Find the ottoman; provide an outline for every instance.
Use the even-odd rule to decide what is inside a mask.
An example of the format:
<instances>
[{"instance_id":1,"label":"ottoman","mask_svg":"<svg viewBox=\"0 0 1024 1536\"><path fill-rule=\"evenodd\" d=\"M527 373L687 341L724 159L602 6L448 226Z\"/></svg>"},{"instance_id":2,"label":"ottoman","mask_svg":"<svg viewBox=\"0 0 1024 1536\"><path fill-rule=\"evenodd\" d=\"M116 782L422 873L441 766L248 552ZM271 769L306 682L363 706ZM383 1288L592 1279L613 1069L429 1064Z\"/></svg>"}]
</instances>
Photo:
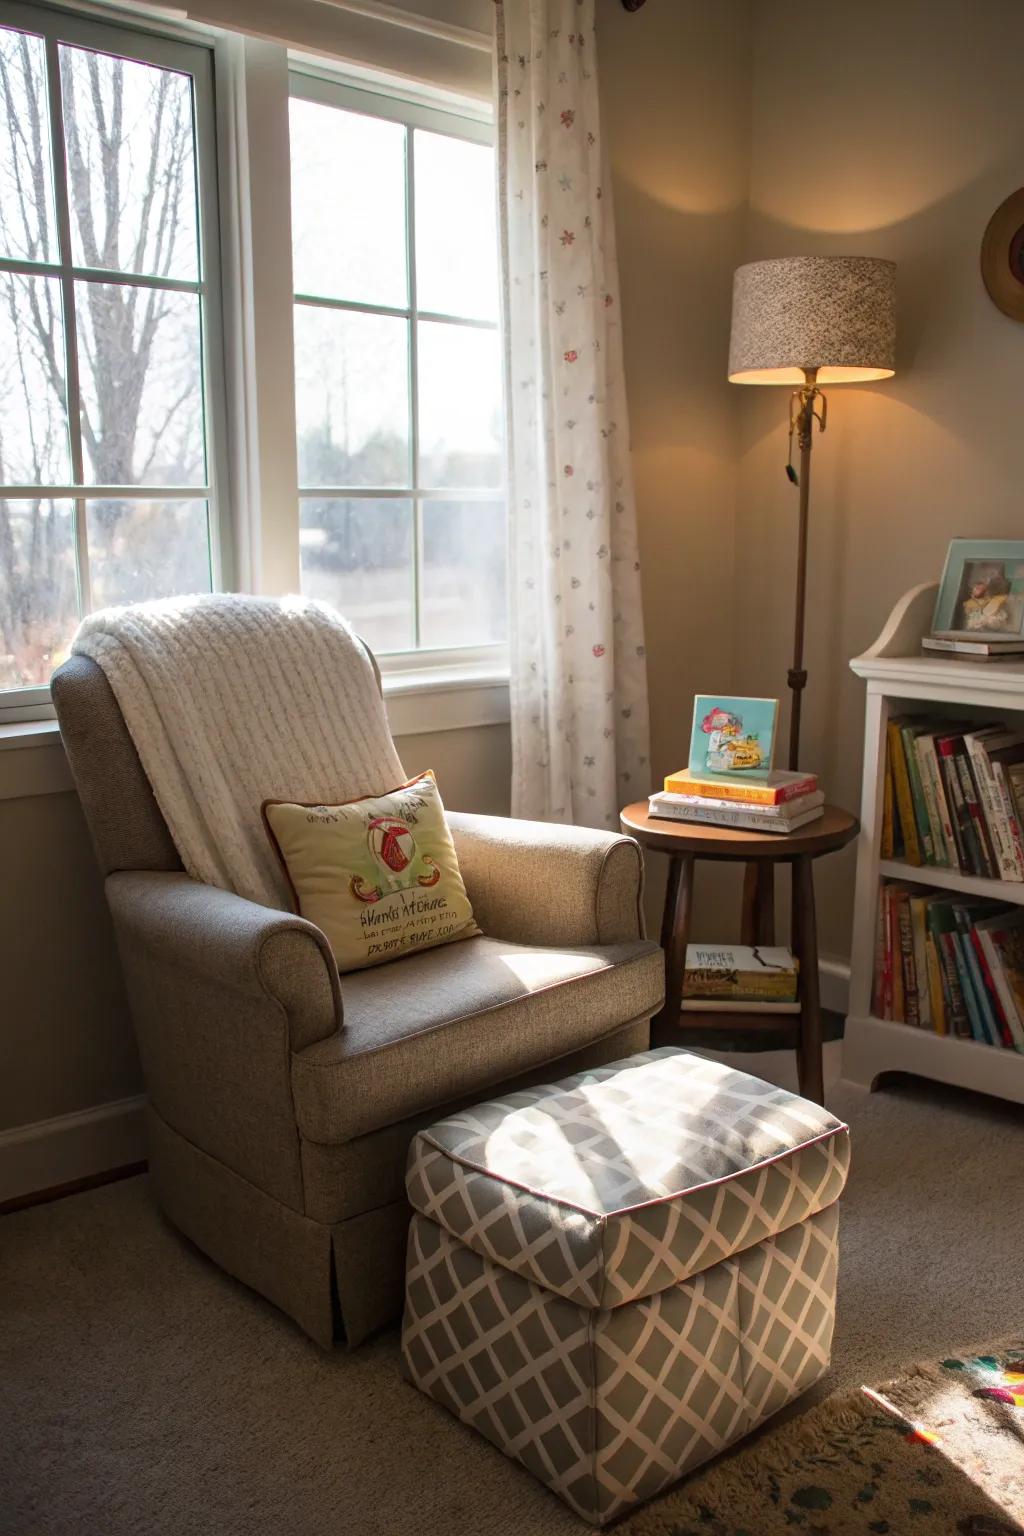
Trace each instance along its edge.
<instances>
[{"instance_id":1,"label":"ottoman","mask_svg":"<svg viewBox=\"0 0 1024 1536\"><path fill-rule=\"evenodd\" d=\"M541 1479L585 1520L601 1526L730 1445L812 1384L828 1366L833 1325L837 1259L837 1200L845 1183L849 1153L848 1128L824 1109L775 1086L684 1051L668 1047L484 1103L445 1119L417 1135L410 1149L407 1186L412 1207L402 1348L404 1373L415 1385Z\"/></svg>"}]
</instances>

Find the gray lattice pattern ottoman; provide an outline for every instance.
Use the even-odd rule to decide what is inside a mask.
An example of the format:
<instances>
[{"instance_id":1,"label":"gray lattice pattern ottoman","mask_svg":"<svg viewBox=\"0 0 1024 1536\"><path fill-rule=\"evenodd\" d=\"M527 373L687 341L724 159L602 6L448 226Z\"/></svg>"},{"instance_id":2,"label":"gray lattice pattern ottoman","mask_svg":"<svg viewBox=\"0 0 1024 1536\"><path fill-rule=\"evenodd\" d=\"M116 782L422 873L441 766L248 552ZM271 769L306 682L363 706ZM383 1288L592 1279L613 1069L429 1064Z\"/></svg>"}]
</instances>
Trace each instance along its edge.
<instances>
[{"instance_id":1,"label":"gray lattice pattern ottoman","mask_svg":"<svg viewBox=\"0 0 1024 1536\"><path fill-rule=\"evenodd\" d=\"M663 1049L473 1107L418 1134L411 1149L407 1185L412 1206L403 1341L404 1370L416 1385L542 1479L584 1518L599 1526L664 1488L754 1427L818 1379L828 1364L833 1326L837 1252L837 1201L847 1177L848 1128L819 1106L739 1072L682 1051Z\"/></svg>"}]
</instances>

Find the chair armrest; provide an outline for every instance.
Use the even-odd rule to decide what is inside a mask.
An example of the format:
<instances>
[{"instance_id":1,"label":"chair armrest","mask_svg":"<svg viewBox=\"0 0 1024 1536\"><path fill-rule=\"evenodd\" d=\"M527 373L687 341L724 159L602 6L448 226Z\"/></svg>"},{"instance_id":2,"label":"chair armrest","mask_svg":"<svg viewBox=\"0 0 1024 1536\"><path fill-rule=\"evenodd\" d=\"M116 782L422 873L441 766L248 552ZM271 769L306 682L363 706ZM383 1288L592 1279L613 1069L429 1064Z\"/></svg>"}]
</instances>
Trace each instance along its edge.
<instances>
[{"instance_id":1,"label":"chair armrest","mask_svg":"<svg viewBox=\"0 0 1024 1536\"><path fill-rule=\"evenodd\" d=\"M291 914L260 906L235 894L197 882L183 873L119 872L107 877L106 892L120 943L146 950L166 965L205 978L250 998L278 1002L287 1017L289 1047L295 1052L332 1035L342 1024L342 1009L338 971L326 938L312 923Z\"/></svg>"},{"instance_id":2,"label":"chair armrest","mask_svg":"<svg viewBox=\"0 0 1024 1536\"><path fill-rule=\"evenodd\" d=\"M592 829L499 817L450 812L447 816L464 881L479 925L488 936L544 946L625 943L645 936L642 907L643 865L641 850L635 839Z\"/></svg>"}]
</instances>

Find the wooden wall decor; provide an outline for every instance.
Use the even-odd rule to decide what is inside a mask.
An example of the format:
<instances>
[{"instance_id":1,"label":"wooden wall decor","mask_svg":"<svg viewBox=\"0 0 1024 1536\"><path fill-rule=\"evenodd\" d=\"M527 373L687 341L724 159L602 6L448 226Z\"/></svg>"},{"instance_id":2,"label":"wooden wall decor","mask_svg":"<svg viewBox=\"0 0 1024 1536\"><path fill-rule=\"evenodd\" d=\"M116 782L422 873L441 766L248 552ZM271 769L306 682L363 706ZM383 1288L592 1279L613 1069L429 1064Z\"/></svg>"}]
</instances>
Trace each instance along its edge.
<instances>
[{"instance_id":1,"label":"wooden wall decor","mask_svg":"<svg viewBox=\"0 0 1024 1536\"><path fill-rule=\"evenodd\" d=\"M1024 187L1010 195L996 210L986 227L981 246L981 274L989 296L1000 310L1014 320L1024 322Z\"/></svg>"}]
</instances>

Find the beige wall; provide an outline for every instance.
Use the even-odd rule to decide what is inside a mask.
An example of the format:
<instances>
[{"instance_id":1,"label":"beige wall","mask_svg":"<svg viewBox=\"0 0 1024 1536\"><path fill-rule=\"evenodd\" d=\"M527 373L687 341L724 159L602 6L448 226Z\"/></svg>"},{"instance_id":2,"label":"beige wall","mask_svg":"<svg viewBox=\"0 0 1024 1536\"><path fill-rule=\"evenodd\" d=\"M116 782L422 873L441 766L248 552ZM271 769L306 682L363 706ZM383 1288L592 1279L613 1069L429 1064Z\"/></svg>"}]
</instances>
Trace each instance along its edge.
<instances>
[{"instance_id":1,"label":"beige wall","mask_svg":"<svg viewBox=\"0 0 1024 1536\"><path fill-rule=\"evenodd\" d=\"M0 847L3 851L3 875L0 881L0 973L3 977L0 1040L0 1129L51 1118L138 1093L138 1067L99 876L76 794L64 791L0 800ZM18 769L15 760L31 755L18 750L0 752L0 791ZM30 753L33 758L56 756L59 765L42 771L62 773L60 747Z\"/></svg>"},{"instance_id":2,"label":"beige wall","mask_svg":"<svg viewBox=\"0 0 1024 1536\"><path fill-rule=\"evenodd\" d=\"M745 0L652 0L640 13L626 13L618 0L598 0L602 117L612 167L622 298L626 374L639 522L652 724L653 781L685 764L695 691L731 690L735 683L735 627L724 604L733 580L737 442L737 403L725 377L732 271L740 258L748 172L749 8ZM720 896L724 883L709 881L706 867L698 877L697 934L706 938L725 917ZM664 882L664 859L649 860L649 913L655 918Z\"/></svg>"},{"instance_id":3,"label":"beige wall","mask_svg":"<svg viewBox=\"0 0 1024 1536\"><path fill-rule=\"evenodd\" d=\"M450 808L484 814L506 815L510 814L511 766L510 735L508 725L493 724L474 728L396 738L396 746L406 772L411 776L429 769L434 769L444 803Z\"/></svg>"},{"instance_id":4,"label":"beige wall","mask_svg":"<svg viewBox=\"0 0 1024 1536\"><path fill-rule=\"evenodd\" d=\"M898 372L891 382L864 389L831 389L828 432L814 446L804 763L821 771L829 794L855 810L859 802L864 697L847 663L873 640L895 600L912 584L938 576L948 540L954 535L1021 536L1024 436L1019 425L1024 329L996 311L978 277L979 244L988 218L1002 199L1024 181L1024 112L1021 95L1024 7L1016 0L861 0L820 5L808 26L793 26L793 12L778 0L758 0L754 14L750 203L745 258L817 252L878 254L898 262ZM786 391L739 388L742 443L736 541L738 574L730 597L738 636L737 677L744 693L784 693L791 629L796 494L784 479ZM822 950L848 956L853 886L853 849L818 866Z\"/></svg>"}]
</instances>

